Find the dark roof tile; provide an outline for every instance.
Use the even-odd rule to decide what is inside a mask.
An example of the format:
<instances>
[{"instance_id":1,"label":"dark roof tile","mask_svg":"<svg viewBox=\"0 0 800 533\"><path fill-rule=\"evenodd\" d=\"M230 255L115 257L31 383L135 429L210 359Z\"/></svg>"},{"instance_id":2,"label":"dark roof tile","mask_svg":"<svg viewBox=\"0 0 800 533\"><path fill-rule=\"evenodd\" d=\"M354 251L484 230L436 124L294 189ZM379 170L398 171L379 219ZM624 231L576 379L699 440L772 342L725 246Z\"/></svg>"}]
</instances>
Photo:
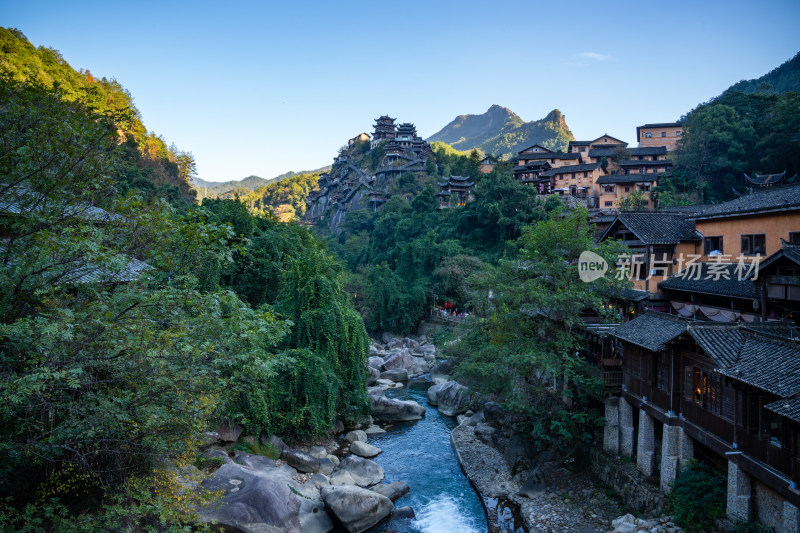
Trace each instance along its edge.
<instances>
[{"instance_id":1,"label":"dark roof tile","mask_svg":"<svg viewBox=\"0 0 800 533\"><path fill-rule=\"evenodd\" d=\"M757 295L754 283L748 279L744 279L748 272L747 268L742 269L738 263L725 263L710 261L712 262L695 262L658 284L661 289L730 297L744 299L755 299Z\"/></svg>"},{"instance_id":2,"label":"dark roof tile","mask_svg":"<svg viewBox=\"0 0 800 533\"><path fill-rule=\"evenodd\" d=\"M695 220L700 220L733 216L741 216L751 214L779 211L800 211L800 185L784 187L771 187L764 190L758 190L730 201L710 206L695 216Z\"/></svg>"},{"instance_id":3,"label":"dark roof tile","mask_svg":"<svg viewBox=\"0 0 800 533\"><path fill-rule=\"evenodd\" d=\"M685 332L687 328L687 322L683 320L661 313L647 313L621 325L612 331L611 335L621 340L626 341L654 352L664 349L667 343L673 340Z\"/></svg>"},{"instance_id":4,"label":"dark roof tile","mask_svg":"<svg viewBox=\"0 0 800 533\"><path fill-rule=\"evenodd\" d=\"M617 221L625 226L645 244L676 244L683 241L697 241L701 239L700 235L696 232L694 224L681 215L668 213L652 212L641 212L639 213L620 213L615 222L611 224L599 240L604 240L611 232L617 223Z\"/></svg>"}]
</instances>

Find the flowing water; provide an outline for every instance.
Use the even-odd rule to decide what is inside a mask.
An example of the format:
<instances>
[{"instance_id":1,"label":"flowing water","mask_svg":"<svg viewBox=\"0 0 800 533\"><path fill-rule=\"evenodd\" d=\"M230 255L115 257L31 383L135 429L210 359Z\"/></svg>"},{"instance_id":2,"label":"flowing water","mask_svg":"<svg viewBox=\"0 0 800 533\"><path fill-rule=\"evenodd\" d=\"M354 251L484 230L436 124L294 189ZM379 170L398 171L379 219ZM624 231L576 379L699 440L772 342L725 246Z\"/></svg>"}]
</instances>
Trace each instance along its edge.
<instances>
[{"instance_id":1,"label":"flowing water","mask_svg":"<svg viewBox=\"0 0 800 533\"><path fill-rule=\"evenodd\" d=\"M430 383L427 379L416 379L402 389L388 391L387 396L403 399L411 399L426 407L426 415L422 420L408 423L398 423L387 429L387 433L369 438L369 442L382 449L383 453L375 459L383 468L386 474L385 483L405 481L412 490L395 503L395 507L411 506L416 514L416 520L394 520L376 526L369 533L387 533L394 531L401 533L485 533L487 529L487 520L481 500L461 470L450 444L450 432L457 423L454 418L441 415L436 408L426 404L426 391Z\"/></svg>"}]
</instances>

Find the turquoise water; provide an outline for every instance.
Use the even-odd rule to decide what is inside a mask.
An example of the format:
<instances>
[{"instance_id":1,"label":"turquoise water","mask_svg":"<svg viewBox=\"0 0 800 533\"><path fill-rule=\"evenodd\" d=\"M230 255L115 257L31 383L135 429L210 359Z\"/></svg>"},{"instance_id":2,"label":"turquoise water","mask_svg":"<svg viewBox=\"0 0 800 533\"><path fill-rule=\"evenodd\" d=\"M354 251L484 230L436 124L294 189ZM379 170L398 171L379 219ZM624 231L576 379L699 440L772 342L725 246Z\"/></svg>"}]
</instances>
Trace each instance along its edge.
<instances>
[{"instance_id":1,"label":"turquoise water","mask_svg":"<svg viewBox=\"0 0 800 533\"><path fill-rule=\"evenodd\" d=\"M384 434L370 438L368 442L384 450L375 460L382 466L386 474L385 483L404 481L410 486L410 492L394 503L396 507L411 506L415 511L417 520L396 520L376 526L369 533L389 532L408 533L485 533L487 529L486 515L478 495L462 472L450 444L450 432L457 424L455 418L440 415L436 408L428 405L426 401L426 390L431 383L425 379L419 379L409 383L407 388L389 391L387 395L400 399L411 399L426 407L425 418L417 422L395 424Z\"/></svg>"}]
</instances>

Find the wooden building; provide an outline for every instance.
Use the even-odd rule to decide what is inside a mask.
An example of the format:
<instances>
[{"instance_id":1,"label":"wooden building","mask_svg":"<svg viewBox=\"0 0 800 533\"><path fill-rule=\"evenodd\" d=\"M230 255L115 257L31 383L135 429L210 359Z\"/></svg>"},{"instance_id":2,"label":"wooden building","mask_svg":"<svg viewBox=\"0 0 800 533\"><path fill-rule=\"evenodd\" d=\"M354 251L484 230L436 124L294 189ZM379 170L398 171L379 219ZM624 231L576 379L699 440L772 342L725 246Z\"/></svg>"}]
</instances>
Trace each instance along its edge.
<instances>
[{"instance_id":1,"label":"wooden building","mask_svg":"<svg viewBox=\"0 0 800 533\"><path fill-rule=\"evenodd\" d=\"M670 123L659 123L647 124L637 127L637 141L640 147L665 146L668 151L673 151L677 148L677 144L680 139L684 129L682 124L678 122L672 122Z\"/></svg>"},{"instance_id":2,"label":"wooden building","mask_svg":"<svg viewBox=\"0 0 800 533\"><path fill-rule=\"evenodd\" d=\"M641 208L646 209L657 207L651 196L651 189L657 185L660 174L652 173L646 174L611 174L599 177L596 182L599 199L599 207L604 210L614 210L618 208L621 201L627 198L634 192L641 192L644 199Z\"/></svg>"},{"instance_id":3,"label":"wooden building","mask_svg":"<svg viewBox=\"0 0 800 533\"><path fill-rule=\"evenodd\" d=\"M375 119L374 130L372 138L371 147L375 147L380 141L394 139L395 135L395 129L396 127L394 123L396 119L392 118L387 115L385 115Z\"/></svg>"},{"instance_id":4,"label":"wooden building","mask_svg":"<svg viewBox=\"0 0 800 533\"><path fill-rule=\"evenodd\" d=\"M598 243L608 239L620 241L629 248L630 254L625 265L619 265L631 278L634 289L654 294L659 292L658 283L670 277L680 269L676 267L678 258L681 254L687 255L694 250L703 237L695 230L694 224L681 214L653 212L623 212L618 214L599 238ZM660 300L660 295L653 298Z\"/></svg>"},{"instance_id":5,"label":"wooden building","mask_svg":"<svg viewBox=\"0 0 800 533\"><path fill-rule=\"evenodd\" d=\"M637 467L646 475L658 475L662 489L668 490L683 462L698 454L728 471L727 512L733 518L756 518L780 532L796 531L800 521L800 493L797 489L800 454L800 345L797 340L799 331L785 322L742 322L720 323L690 319L663 313L649 312L615 328L610 334L617 339L616 349L623 362L622 393L606 402L607 418L611 423L606 428L604 447L607 452L636 458Z\"/></svg>"},{"instance_id":6,"label":"wooden building","mask_svg":"<svg viewBox=\"0 0 800 533\"><path fill-rule=\"evenodd\" d=\"M472 189L476 183L471 177L457 176L451 176L444 180L439 182L440 190L436 195L438 206L440 208L457 207L466 205L469 201L473 200Z\"/></svg>"}]
</instances>

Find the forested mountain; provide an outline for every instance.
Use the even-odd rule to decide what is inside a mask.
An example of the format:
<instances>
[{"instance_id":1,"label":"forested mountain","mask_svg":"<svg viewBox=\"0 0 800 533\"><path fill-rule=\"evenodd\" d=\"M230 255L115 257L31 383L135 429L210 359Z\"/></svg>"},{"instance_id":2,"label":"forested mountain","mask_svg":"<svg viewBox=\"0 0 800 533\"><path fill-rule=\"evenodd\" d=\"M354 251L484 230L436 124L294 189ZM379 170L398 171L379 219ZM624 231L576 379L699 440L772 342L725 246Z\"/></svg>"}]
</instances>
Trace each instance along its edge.
<instances>
[{"instance_id":1,"label":"forested mountain","mask_svg":"<svg viewBox=\"0 0 800 533\"><path fill-rule=\"evenodd\" d=\"M768 73L756 79L748 80L743 80L733 85L722 94L736 91L746 93L764 92L773 91L779 93L795 91L800 91L800 52L791 59L782 64Z\"/></svg>"},{"instance_id":2,"label":"forested mountain","mask_svg":"<svg viewBox=\"0 0 800 533\"><path fill-rule=\"evenodd\" d=\"M743 175L780 173L786 171L789 178L800 171L800 61L800 54L759 79L736 83L719 96L699 105L683 117L684 133L673 156L674 168L672 175L659 181L659 186L654 191L662 205L686 202L713 202L726 200L734 196L734 190L742 191L748 186Z\"/></svg>"},{"instance_id":3,"label":"forested mountain","mask_svg":"<svg viewBox=\"0 0 800 533\"><path fill-rule=\"evenodd\" d=\"M509 157L525 147L535 144L539 144L554 151L566 149L568 142L574 138L567 125L564 117L559 110L553 110L542 120L526 122L508 108L493 105L482 115L460 115L438 132L426 140L430 142L444 142L461 151L466 151L476 148L485 153L500 157Z\"/></svg>"},{"instance_id":4,"label":"forested mountain","mask_svg":"<svg viewBox=\"0 0 800 533\"><path fill-rule=\"evenodd\" d=\"M38 84L48 89L57 88L59 95L66 101L79 103L94 112L109 116L117 126L118 140L127 155L118 163L126 168L115 173L118 188L121 192L133 188L144 192L148 195L165 195L175 200L179 198L190 201L195 198L188 181L195 171L195 162L191 153L182 151L173 145L168 146L163 138L147 130L129 92L113 78L97 78L87 70L77 71L68 64L57 50L42 46L34 47L19 30L0 27L0 75L16 81Z\"/></svg>"},{"instance_id":5,"label":"forested mountain","mask_svg":"<svg viewBox=\"0 0 800 533\"><path fill-rule=\"evenodd\" d=\"M331 166L327 166L319 169L298 172L290 171L269 179L262 178L254 175L249 176L240 180L233 180L222 182L217 182L207 181L197 177L192 177L190 181L191 185L198 191L198 198L204 198L227 197L226 194L232 191L236 191L243 194L247 190L251 191L268 184L280 181L302 175L315 174L329 170Z\"/></svg>"}]
</instances>

